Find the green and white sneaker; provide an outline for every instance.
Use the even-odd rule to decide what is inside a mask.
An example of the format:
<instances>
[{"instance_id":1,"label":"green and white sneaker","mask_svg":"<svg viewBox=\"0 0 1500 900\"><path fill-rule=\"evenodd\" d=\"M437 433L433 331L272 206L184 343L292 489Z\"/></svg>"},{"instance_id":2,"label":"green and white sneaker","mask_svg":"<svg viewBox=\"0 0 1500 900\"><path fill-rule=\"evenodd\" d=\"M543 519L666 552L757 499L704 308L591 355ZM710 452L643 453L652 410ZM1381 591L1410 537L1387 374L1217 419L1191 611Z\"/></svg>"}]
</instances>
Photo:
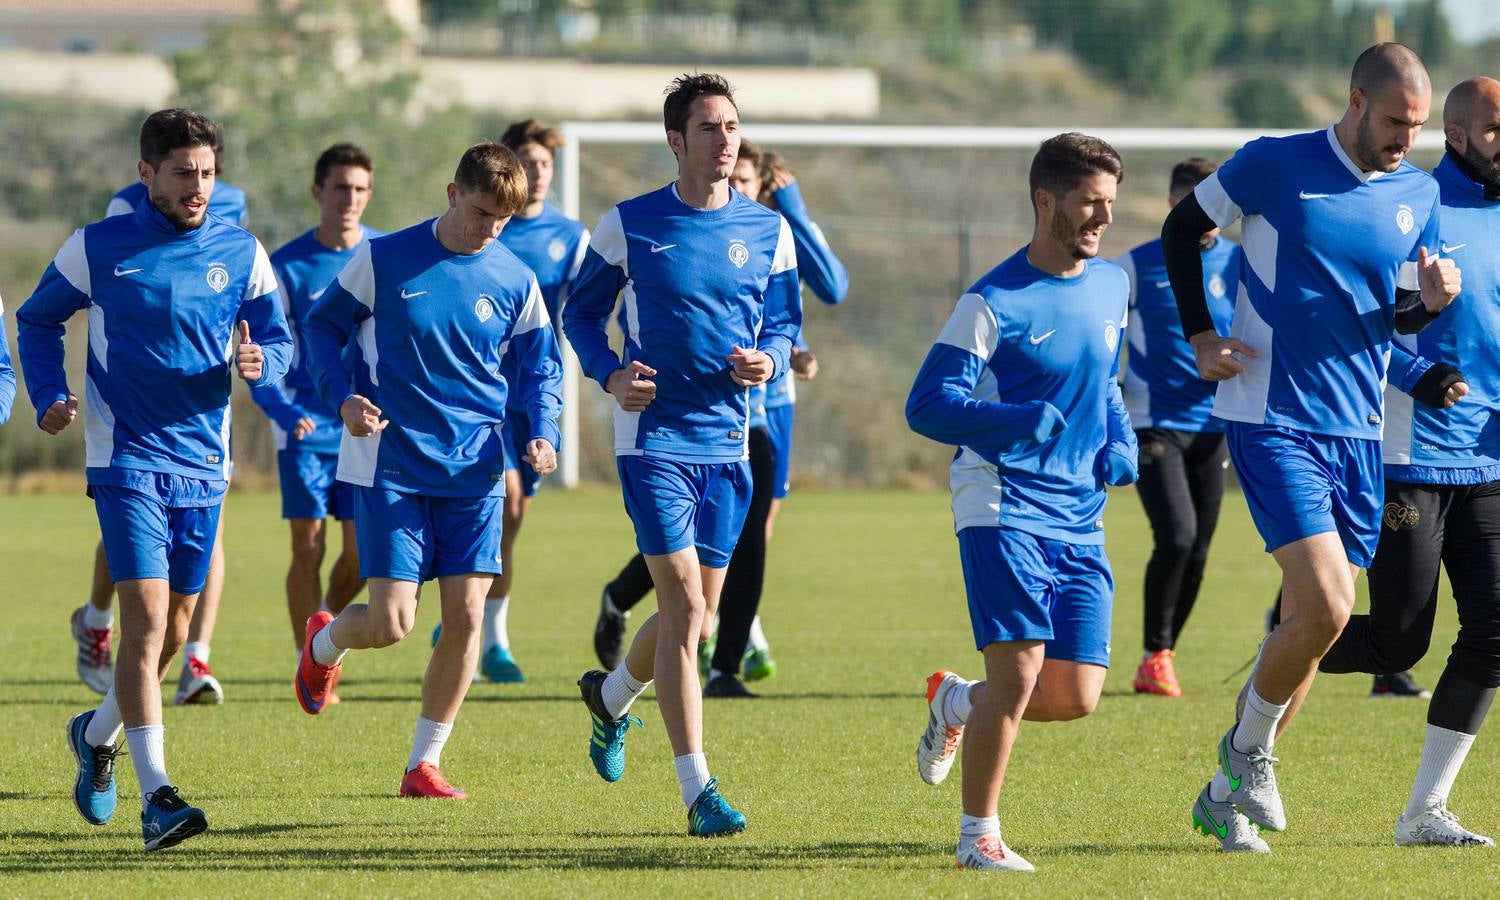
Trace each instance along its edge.
<instances>
[{"instance_id":1,"label":"green and white sneaker","mask_svg":"<svg viewBox=\"0 0 1500 900\"><path fill-rule=\"evenodd\" d=\"M1455 815L1444 807L1430 808L1409 821L1404 814L1399 816L1395 828L1395 844L1399 846L1415 846L1428 845L1478 847L1495 847L1495 841L1489 837L1472 832L1462 826Z\"/></svg>"},{"instance_id":2,"label":"green and white sneaker","mask_svg":"<svg viewBox=\"0 0 1500 900\"><path fill-rule=\"evenodd\" d=\"M1263 829L1279 832L1286 828L1286 819L1283 804L1277 788L1273 765L1278 760L1260 748L1247 752L1237 751L1232 740L1238 723L1225 733L1221 740L1218 753L1220 768L1228 779L1230 788L1229 802L1249 819Z\"/></svg>"},{"instance_id":3,"label":"green and white sneaker","mask_svg":"<svg viewBox=\"0 0 1500 900\"><path fill-rule=\"evenodd\" d=\"M752 647L745 652L742 663L745 681L766 680L775 677L778 671L778 666L771 654L769 649L761 650Z\"/></svg>"},{"instance_id":4,"label":"green and white sneaker","mask_svg":"<svg viewBox=\"0 0 1500 900\"><path fill-rule=\"evenodd\" d=\"M1235 809L1228 799L1217 803L1211 799L1209 787L1205 786L1192 808L1192 821L1197 830L1206 836L1217 839L1225 852L1271 853L1269 846L1259 835L1255 825Z\"/></svg>"},{"instance_id":5,"label":"green and white sneaker","mask_svg":"<svg viewBox=\"0 0 1500 900\"><path fill-rule=\"evenodd\" d=\"M1036 867L1006 846L1000 835L988 835L971 840L960 837L954 868L992 871L1034 872Z\"/></svg>"}]
</instances>

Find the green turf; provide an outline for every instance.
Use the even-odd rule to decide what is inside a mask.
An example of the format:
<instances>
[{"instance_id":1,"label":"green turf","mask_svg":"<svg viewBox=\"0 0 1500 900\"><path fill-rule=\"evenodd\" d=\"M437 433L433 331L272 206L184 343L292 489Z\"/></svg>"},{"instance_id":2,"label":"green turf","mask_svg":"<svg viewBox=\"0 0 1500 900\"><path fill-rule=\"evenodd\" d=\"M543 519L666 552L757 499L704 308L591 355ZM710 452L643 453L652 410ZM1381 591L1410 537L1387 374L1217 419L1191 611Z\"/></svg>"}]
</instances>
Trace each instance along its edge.
<instances>
[{"instance_id":1,"label":"green turf","mask_svg":"<svg viewBox=\"0 0 1500 900\"><path fill-rule=\"evenodd\" d=\"M96 701L75 679L67 618L85 594L95 526L89 504L79 495L6 497L0 531L4 727L0 734L0 895L251 895L732 896L811 895L952 896L1016 890L1021 884L951 869L959 806L959 773L937 788L919 782L912 753L924 720L924 676L940 666L977 674L946 499L942 494L800 492L789 500L775 539L764 613L782 672L755 702L711 701L706 712L707 754L728 798L750 817L746 835L711 842L688 838L661 720L649 699L636 706L648 728L630 733L627 777L611 786L596 778L585 756L588 723L573 681L593 663L591 633L599 588L632 549L617 494L603 490L544 493L528 521L510 627L527 684L474 686L443 759L445 772L472 797L465 804L395 798L410 736L435 608L423 608L414 635L396 648L350 654L340 705L315 719L300 713L291 691L292 643L281 591L288 542L272 495L235 494L228 508L229 583L212 661L227 690L225 706L166 710L169 771L186 796L208 812L208 834L149 857L141 851L131 763L120 760L120 812L106 828L84 825L67 799L74 766L63 735L66 718ZM1483 895L1500 887L1494 851L1396 849L1390 832L1416 767L1423 727L1421 702L1366 699L1367 677L1325 677L1278 751L1290 830L1270 837L1272 858L1225 857L1190 829L1189 806L1208 776L1240 679L1223 680L1252 653L1275 580L1238 497L1230 495L1200 604L1179 651L1184 700L1136 697L1129 689L1139 644L1140 577L1149 537L1136 498L1123 491L1112 502L1109 547L1119 581L1112 670L1098 713L1080 722L1024 726L1000 807L1006 838L1039 867L1024 888L1054 895ZM1482 739L1457 786L1454 807L1480 832L1500 832L1495 751ZM1455 627L1445 600L1432 652L1417 674L1433 684Z\"/></svg>"}]
</instances>

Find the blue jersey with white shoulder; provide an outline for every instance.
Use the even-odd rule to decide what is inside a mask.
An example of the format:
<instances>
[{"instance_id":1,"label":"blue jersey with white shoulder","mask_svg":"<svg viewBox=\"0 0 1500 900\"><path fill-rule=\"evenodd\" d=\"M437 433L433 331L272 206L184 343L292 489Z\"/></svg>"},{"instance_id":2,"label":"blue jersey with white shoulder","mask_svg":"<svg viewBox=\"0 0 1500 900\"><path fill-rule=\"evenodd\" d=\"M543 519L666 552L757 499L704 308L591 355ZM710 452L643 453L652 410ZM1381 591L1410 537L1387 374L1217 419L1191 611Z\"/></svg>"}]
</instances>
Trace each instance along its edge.
<instances>
[{"instance_id":1,"label":"blue jersey with white shoulder","mask_svg":"<svg viewBox=\"0 0 1500 900\"><path fill-rule=\"evenodd\" d=\"M615 409L615 455L647 455L689 463L723 463L748 458L749 391L732 381L729 357L735 347L760 349L773 359L774 377L788 371L791 346L802 322L796 259L790 227L782 216L732 190L726 205L709 211L685 204L673 184L617 205L599 223L562 318L584 372L603 386L611 373L635 360L655 369L656 397L642 413ZM623 295L626 337L624 362L608 345L605 329L619 297Z\"/></svg>"},{"instance_id":2,"label":"blue jersey with white shoulder","mask_svg":"<svg viewBox=\"0 0 1500 900\"><path fill-rule=\"evenodd\" d=\"M499 240L536 274L550 323L555 330L561 327L560 309L580 268L588 246L589 230L580 222L569 218L550 204L544 204L542 212L534 217L513 216L502 231ZM517 396L512 394L510 400L512 410L524 411ZM515 357L510 357L505 374L508 378L515 374L511 369Z\"/></svg>"},{"instance_id":3,"label":"blue jersey with white shoulder","mask_svg":"<svg viewBox=\"0 0 1500 900\"><path fill-rule=\"evenodd\" d=\"M216 181L209 199L208 212L242 228L248 228L248 215L246 195L242 189L226 182ZM144 183L136 182L123 188L115 194L106 208L105 218L130 213L149 195Z\"/></svg>"},{"instance_id":4,"label":"blue jersey with white shoulder","mask_svg":"<svg viewBox=\"0 0 1500 900\"><path fill-rule=\"evenodd\" d=\"M1122 385L1128 410L1135 428L1158 428L1190 432L1223 432L1223 425L1211 416L1217 384L1200 378L1194 352L1185 337L1158 239L1138 246L1115 260L1130 278L1130 298L1126 369ZM1234 304L1228 291L1238 283L1241 258L1237 244L1220 237L1202 253L1205 292L1210 314L1219 333L1229 332Z\"/></svg>"},{"instance_id":5,"label":"blue jersey with white shoulder","mask_svg":"<svg viewBox=\"0 0 1500 900\"><path fill-rule=\"evenodd\" d=\"M229 479L230 391L239 341L238 322L247 321L251 339L262 347L265 362L257 385L272 384L285 374L293 350L268 256L257 240L241 228L209 215L198 228L181 232L150 203L142 203L131 214L107 218L75 232L60 250L19 312L19 349L30 397L40 416L70 393L63 365L64 323L80 308L88 311L88 345L84 408L88 479L91 484L121 484L121 470L165 473L220 482Z\"/></svg>"},{"instance_id":6,"label":"blue jersey with white shoulder","mask_svg":"<svg viewBox=\"0 0 1500 900\"><path fill-rule=\"evenodd\" d=\"M3 316L4 312L3 301L0 301L0 425L5 424L10 418L17 386L15 373L12 364Z\"/></svg>"},{"instance_id":7,"label":"blue jersey with white shoulder","mask_svg":"<svg viewBox=\"0 0 1500 900\"><path fill-rule=\"evenodd\" d=\"M1450 154L1445 156L1433 172L1441 190L1440 252L1457 263L1463 274L1463 292L1432 325L1416 335L1396 335L1392 354L1389 384L1386 391L1387 419L1383 450L1387 479L1406 483L1459 485L1484 483L1500 478L1500 328L1500 200L1487 198L1484 186L1462 170ZM1415 403L1407 393L1432 364L1428 361L1449 363L1461 370L1471 393L1452 407L1439 409Z\"/></svg>"},{"instance_id":8,"label":"blue jersey with white shoulder","mask_svg":"<svg viewBox=\"0 0 1500 900\"><path fill-rule=\"evenodd\" d=\"M343 249L332 249L320 242L312 229L280 247L269 256L277 277L285 317L294 341L294 353L286 377L277 384L251 389L251 397L270 419L276 449L283 450L295 446L308 452L334 454L338 452L343 425L335 408L330 407L319 397L307 364L305 344L301 331L301 321L355 254L359 245ZM316 424L314 430L300 441L291 436L304 416ZM383 233L361 225L364 242Z\"/></svg>"},{"instance_id":9,"label":"blue jersey with white shoulder","mask_svg":"<svg viewBox=\"0 0 1500 900\"><path fill-rule=\"evenodd\" d=\"M1418 289L1415 264L1421 247L1435 255L1438 248L1438 186L1431 176L1404 161L1395 172L1364 172L1345 154L1332 127L1324 131L1253 141L1195 188L1194 194L1205 213L1221 228L1244 216L1242 235L1244 259L1230 334L1257 350L1259 357L1243 357L1244 372L1219 384L1213 413L1219 418L1255 424L1270 424L1323 435L1379 440L1384 419L1383 393L1387 358L1394 331L1396 288Z\"/></svg>"},{"instance_id":10,"label":"blue jersey with white shoulder","mask_svg":"<svg viewBox=\"0 0 1500 900\"><path fill-rule=\"evenodd\" d=\"M1030 265L1024 247L979 280L960 300L917 375L907 406L908 421L918 434L960 447L949 471L956 531L973 526L1013 528L1043 537L1084 544L1102 544L1105 489L1099 474L1100 457L1112 444L1134 457L1136 441L1116 379L1120 335L1126 322L1129 287L1125 271L1111 262L1091 258L1077 277L1056 277ZM1036 409L1046 403L1060 412L1067 427L1039 444L1030 434Z\"/></svg>"},{"instance_id":11,"label":"blue jersey with white shoulder","mask_svg":"<svg viewBox=\"0 0 1500 900\"><path fill-rule=\"evenodd\" d=\"M544 438L559 448L562 366L558 348L534 274L497 240L476 254L453 253L438 240L434 219L364 243L302 322L309 368L323 402L336 409L353 393L366 397L390 424L383 431L361 438L342 432L337 478L358 485L432 496L473 497L504 493L504 447L501 432L509 392L520 393L529 416L533 438ZM507 355L517 357L517 375L513 385L501 374ZM354 334L359 355L351 373L345 348Z\"/></svg>"}]
</instances>

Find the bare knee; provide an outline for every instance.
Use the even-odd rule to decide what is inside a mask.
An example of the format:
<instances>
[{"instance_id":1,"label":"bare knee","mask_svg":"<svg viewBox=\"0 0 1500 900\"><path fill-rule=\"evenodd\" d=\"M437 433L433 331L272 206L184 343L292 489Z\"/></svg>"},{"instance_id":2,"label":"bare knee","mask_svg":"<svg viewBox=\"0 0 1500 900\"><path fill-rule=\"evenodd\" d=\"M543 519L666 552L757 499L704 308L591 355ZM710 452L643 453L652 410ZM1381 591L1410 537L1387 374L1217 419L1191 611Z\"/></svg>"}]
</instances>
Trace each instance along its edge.
<instances>
[{"instance_id":1,"label":"bare knee","mask_svg":"<svg viewBox=\"0 0 1500 900\"><path fill-rule=\"evenodd\" d=\"M392 645L403 639L413 629L415 614L411 612L393 610L388 615L373 617L370 638L373 647L378 648Z\"/></svg>"},{"instance_id":2,"label":"bare knee","mask_svg":"<svg viewBox=\"0 0 1500 900\"><path fill-rule=\"evenodd\" d=\"M293 527L291 541L292 565L302 567L320 567L326 555L326 540L322 528L303 528Z\"/></svg>"}]
</instances>

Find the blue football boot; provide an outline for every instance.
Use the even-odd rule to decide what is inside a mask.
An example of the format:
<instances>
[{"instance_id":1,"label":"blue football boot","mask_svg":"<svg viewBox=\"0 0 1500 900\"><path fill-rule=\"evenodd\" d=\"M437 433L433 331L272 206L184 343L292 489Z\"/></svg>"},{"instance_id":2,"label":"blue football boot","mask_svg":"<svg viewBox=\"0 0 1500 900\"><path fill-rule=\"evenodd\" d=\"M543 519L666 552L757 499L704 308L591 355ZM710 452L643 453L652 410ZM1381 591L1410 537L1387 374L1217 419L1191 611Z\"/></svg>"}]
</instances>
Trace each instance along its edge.
<instances>
[{"instance_id":1,"label":"blue football boot","mask_svg":"<svg viewBox=\"0 0 1500 900\"><path fill-rule=\"evenodd\" d=\"M727 802L718 791L718 780L715 776L709 780L688 811L688 832L690 836L715 837L739 833L745 831L747 824L746 817Z\"/></svg>"}]
</instances>

